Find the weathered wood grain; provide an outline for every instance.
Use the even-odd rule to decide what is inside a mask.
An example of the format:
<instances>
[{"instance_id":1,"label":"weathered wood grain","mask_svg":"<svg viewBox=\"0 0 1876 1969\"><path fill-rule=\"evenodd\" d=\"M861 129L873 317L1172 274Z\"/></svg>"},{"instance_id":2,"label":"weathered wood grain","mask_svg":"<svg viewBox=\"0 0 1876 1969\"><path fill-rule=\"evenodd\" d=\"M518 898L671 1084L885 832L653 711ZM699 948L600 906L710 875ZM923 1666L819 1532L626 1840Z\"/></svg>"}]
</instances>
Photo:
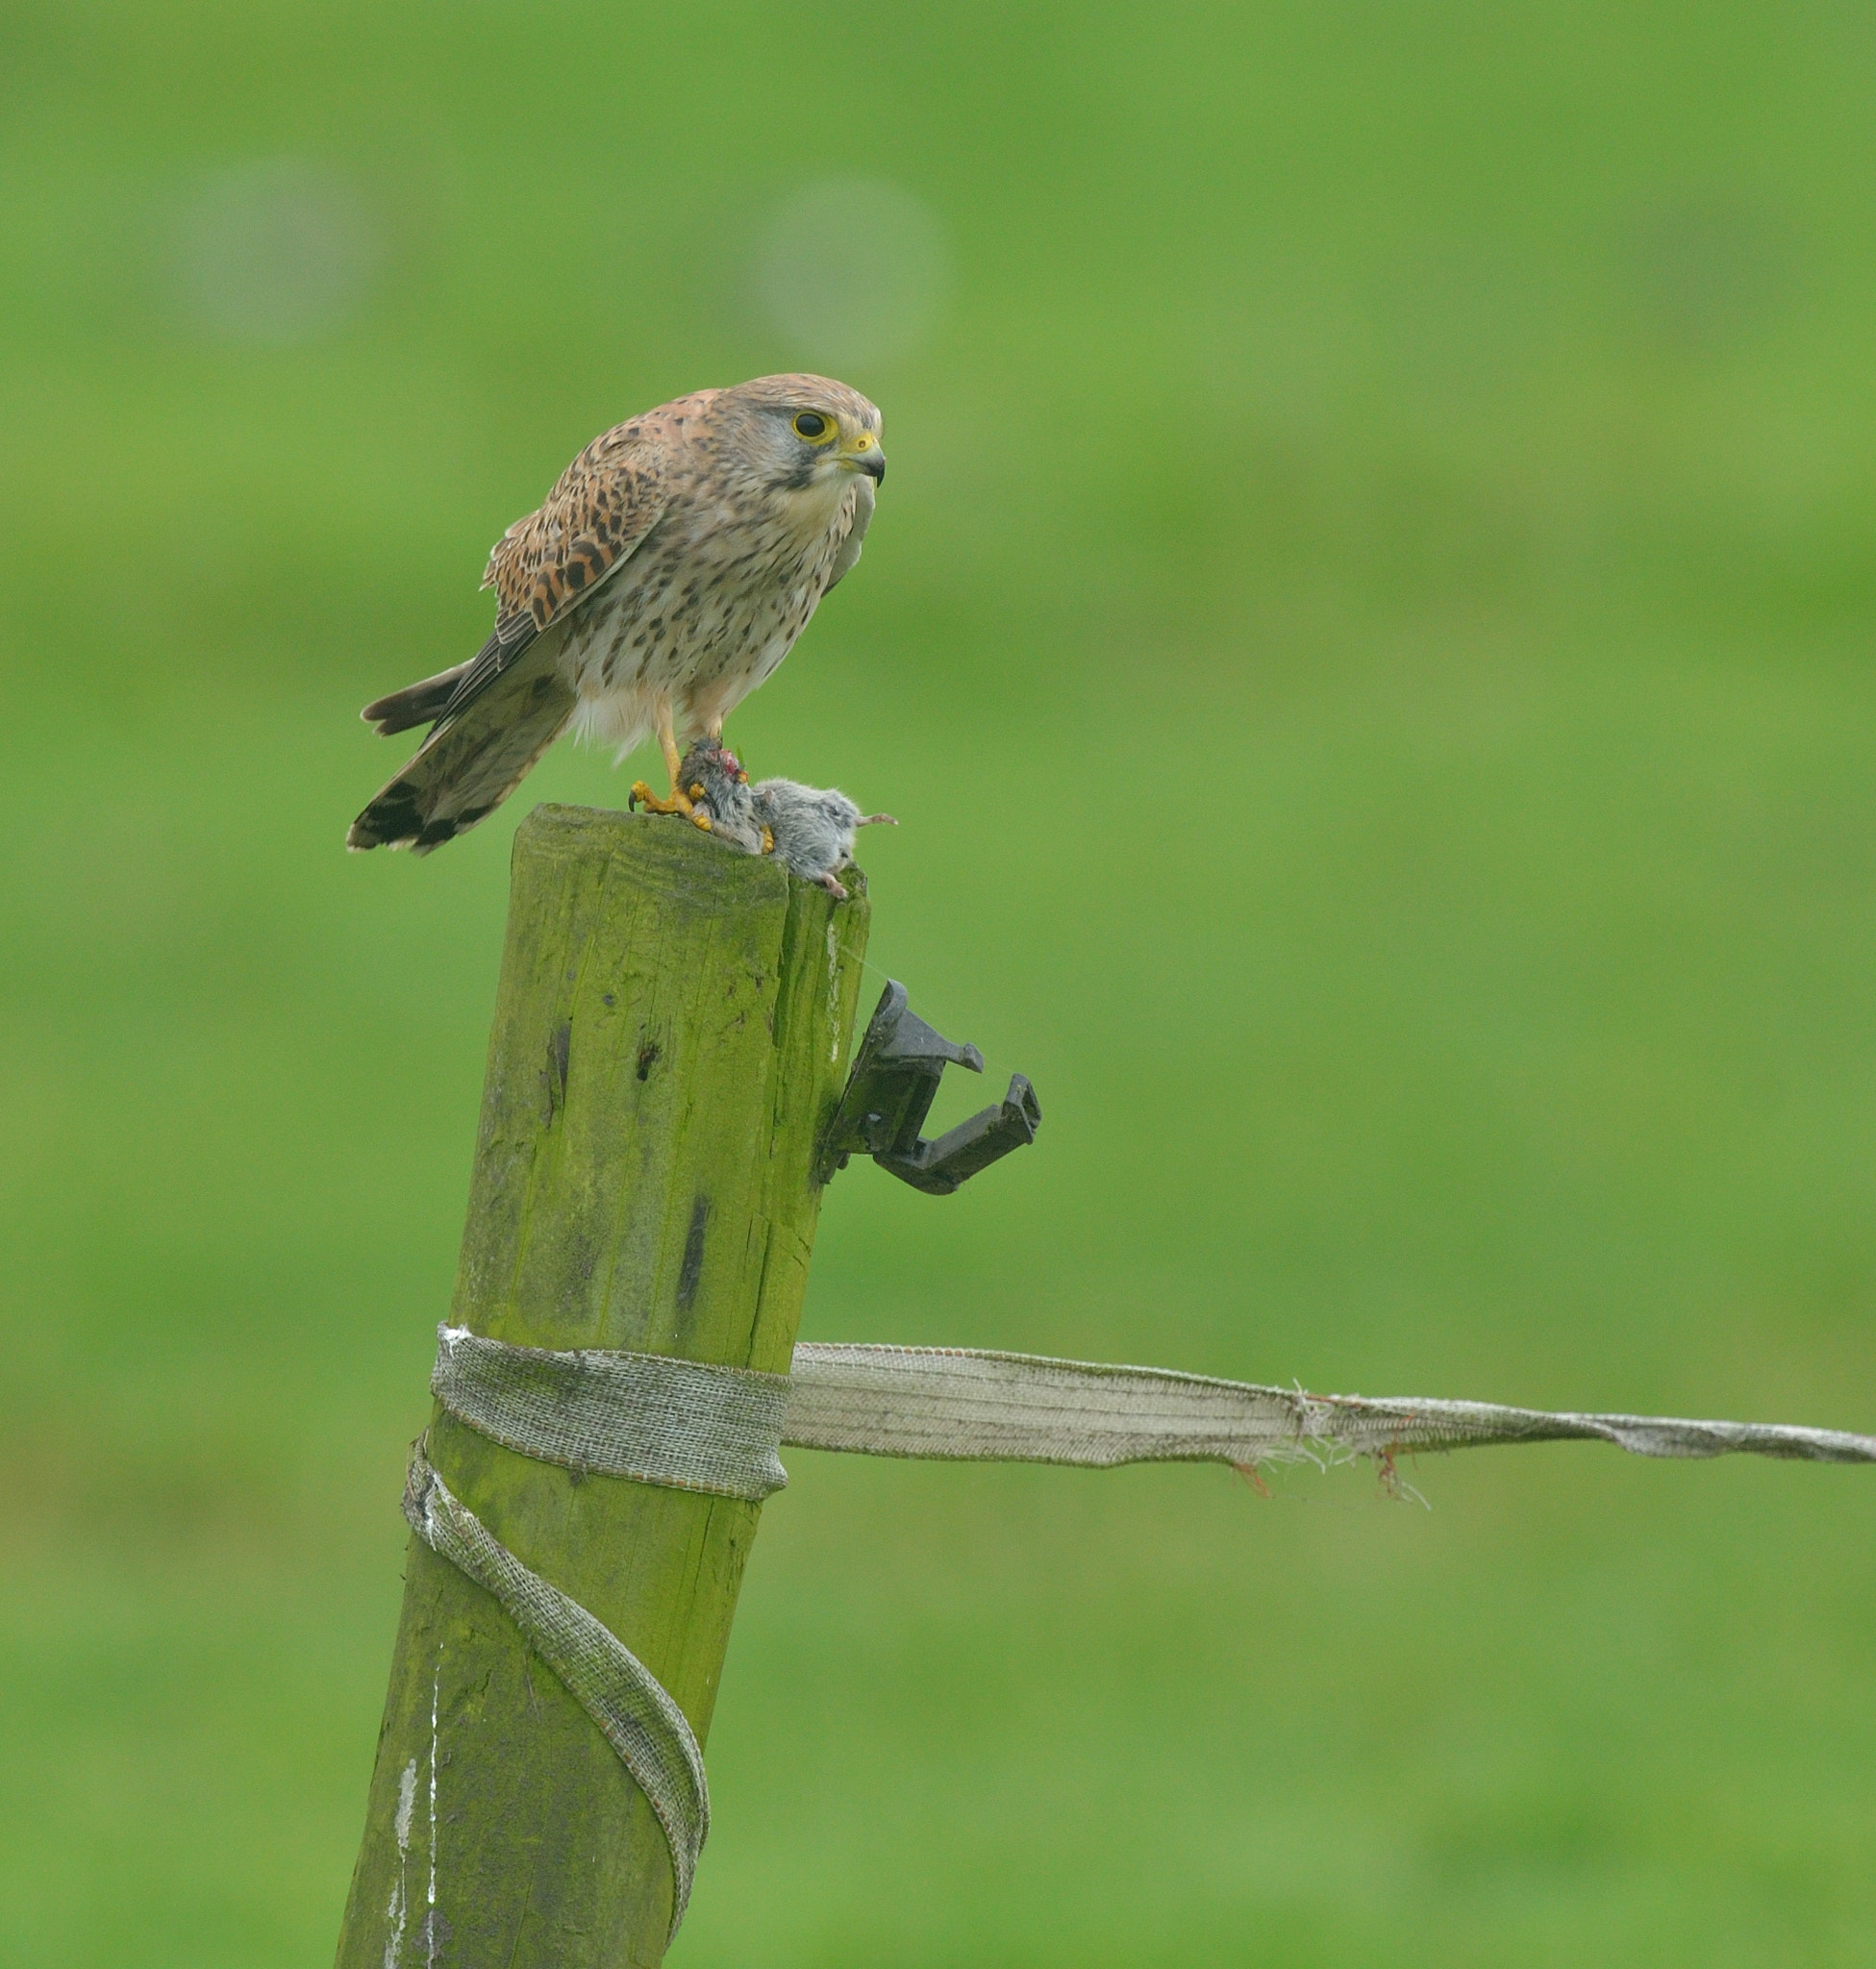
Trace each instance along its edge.
<instances>
[{"instance_id":1,"label":"weathered wood grain","mask_svg":"<svg viewBox=\"0 0 1876 1969\"><path fill-rule=\"evenodd\" d=\"M516 833L507 937L452 1323L511 1342L550 1348L620 1347L786 1372L795 1337L819 1205L811 1175L814 1138L838 1098L851 1038L869 913L863 882L848 904L670 818L543 807ZM483 1590L413 1538L363 1842L339 1943L338 1968L592 1969L655 1964L663 1955L672 1885L663 1835L645 1800L594 1726ZM450 1487L518 1558L593 1611L654 1671L706 1740L741 1575L760 1507L543 1465L498 1447L438 1411L429 1455Z\"/></svg>"}]
</instances>

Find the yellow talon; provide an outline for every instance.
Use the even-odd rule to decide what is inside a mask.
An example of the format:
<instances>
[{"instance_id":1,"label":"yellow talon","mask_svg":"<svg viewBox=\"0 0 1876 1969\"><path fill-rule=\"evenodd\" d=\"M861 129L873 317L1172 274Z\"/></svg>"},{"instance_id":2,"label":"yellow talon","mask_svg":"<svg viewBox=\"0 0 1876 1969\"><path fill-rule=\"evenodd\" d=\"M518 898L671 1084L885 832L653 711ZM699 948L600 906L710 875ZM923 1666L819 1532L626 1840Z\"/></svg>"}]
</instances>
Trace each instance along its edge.
<instances>
[{"instance_id":1,"label":"yellow talon","mask_svg":"<svg viewBox=\"0 0 1876 1969\"><path fill-rule=\"evenodd\" d=\"M631 801L636 806L642 806L649 811L659 813L688 812L690 805L688 799L675 788L668 799L656 795L645 781L636 781L631 787Z\"/></svg>"},{"instance_id":2,"label":"yellow talon","mask_svg":"<svg viewBox=\"0 0 1876 1969\"><path fill-rule=\"evenodd\" d=\"M674 786L668 798L663 798L655 794L646 783L639 781L633 783L630 795L634 804L643 806L647 810L657 813L680 813L689 818L692 814L692 803L689 797Z\"/></svg>"},{"instance_id":3,"label":"yellow talon","mask_svg":"<svg viewBox=\"0 0 1876 1969\"><path fill-rule=\"evenodd\" d=\"M713 832L713 823L709 814L696 811L690 797L675 787L668 798L662 798L654 793L645 782L634 782L629 799L634 807L641 806L650 812L663 814L677 814L688 819L701 831ZM700 794L703 789L699 785L692 790Z\"/></svg>"},{"instance_id":4,"label":"yellow talon","mask_svg":"<svg viewBox=\"0 0 1876 1969\"><path fill-rule=\"evenodd\" d=\"M671 790L668 799L656 796L644 781L635 782L631 789L631 803L634 808L641 805L649 811L662 814L680 814L688 819L701 831L713 832L713 824L709 815L697 812L691 803L705 794L703 784L692 784L688 795L679 785L681 760L667 711L659 723L658 734L670 777Z\"/></svg>"},{"instance_id":5,"label":"yellow talon","mask_svg":"<svg viewBox=\"0 0 1876 1969\"><path fill-rule=\"evenodd\" d=\"M762 853L765 855L772 853L774 848L774 837L771 830L765 825L761 829L762 846Z\"/></svg>"}]
</instances>

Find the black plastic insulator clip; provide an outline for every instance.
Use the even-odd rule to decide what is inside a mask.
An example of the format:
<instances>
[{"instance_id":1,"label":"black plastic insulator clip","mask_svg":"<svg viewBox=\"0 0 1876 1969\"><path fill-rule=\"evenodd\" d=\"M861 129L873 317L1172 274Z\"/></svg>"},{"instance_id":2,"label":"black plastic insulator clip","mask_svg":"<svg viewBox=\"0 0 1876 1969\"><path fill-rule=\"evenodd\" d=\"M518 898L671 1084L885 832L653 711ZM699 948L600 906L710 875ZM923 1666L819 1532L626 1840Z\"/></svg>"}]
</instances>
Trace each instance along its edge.
<instances>
[{"instance_id":1,"label":"black plastic insulator clip","mask_svg":"<svg viewBox=\"0 0 1876 1969\"><path fill-rule=\"evenodd\" d=\"M1002 1104L986 1109L933 1141L919 1136L947 1063L982 1073L985 1061L976 1047L952 1043L910 1010L905 986L890 980L858 1050L842 1098L823 1139L817 1175L823 1184L856 1154L868 1154L884 1168L927 1194L951 1194L967 1179L1010 1152L1034 1140L1040 1119L1039 1103L1027 1077L1014 1075Z\"/></svg>"}]
</instances>

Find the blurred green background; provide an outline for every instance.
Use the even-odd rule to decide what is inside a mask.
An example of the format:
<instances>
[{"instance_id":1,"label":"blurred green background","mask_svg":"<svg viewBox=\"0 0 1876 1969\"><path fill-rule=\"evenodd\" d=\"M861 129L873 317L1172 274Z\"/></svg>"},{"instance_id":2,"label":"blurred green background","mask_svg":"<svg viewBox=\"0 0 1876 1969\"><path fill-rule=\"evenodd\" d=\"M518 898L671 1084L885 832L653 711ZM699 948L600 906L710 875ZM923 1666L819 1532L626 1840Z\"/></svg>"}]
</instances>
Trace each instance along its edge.
<instances>
[{"instance_id":1,"label":"blurred green background","mask_svg":"<svg viewBox=\"0 0 1876 1969\"><path fill-rule=\"evenodd\" d=\"M400 1586L398 1487L459 1235L514 823L537 798L618 803L608 760L562 747L494 821L432 860L341 853L344 824L400 758L357 721L364 698L463 658L487 631L483 555L594 431L683 389L792 365L837 368L884 406L891 473L863 566L729 734L755 767L839 785L905 824L866 837L878 962L942 1029L1037 1079L1048 1122L1038 1146L943 1205L858 1166L830 1192L804 1332L1119 1358L1315 1387L1876 1427L1876 15L1842 5L878 6L15 4L0 14L0 362L5 1370L0 1376L0 1962L249 1969L328 1962L357 1842ZM1268 1502L1221 1471L953 1470L796 1456L753 1559L710 1750L716 1820L677 1965L1326 1963L1876 1963L1876 1479L1856 1469L1651 1463L1563 1446L1417 1463L1430 1511L1386 1501L1363 1471L1277 1477Z\"/></svg>"}]
</instances>

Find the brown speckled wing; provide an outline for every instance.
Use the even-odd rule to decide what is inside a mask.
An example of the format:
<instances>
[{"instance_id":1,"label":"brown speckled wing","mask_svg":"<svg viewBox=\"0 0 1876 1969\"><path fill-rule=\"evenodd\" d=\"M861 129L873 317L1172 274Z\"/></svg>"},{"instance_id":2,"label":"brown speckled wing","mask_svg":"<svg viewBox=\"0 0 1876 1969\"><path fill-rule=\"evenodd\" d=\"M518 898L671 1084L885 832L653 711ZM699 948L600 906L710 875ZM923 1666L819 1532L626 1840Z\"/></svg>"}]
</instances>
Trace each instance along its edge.
<instances>
[{"instance_id":1,"label":"brown speckled wing","mask_svg":"<svg viewBox=\"0 0 1876 1969\"><path fill-rule=\"evenodd\" d=\"M495 630L463 675L438 721L451 722L500 677L545 629L595 590L642 543L663 510L662 462L646 419L636 419L597 437L569 465L540 508L508 529L491 552L482 586L496 590L498 609Z\"/></svg>"},{"instance_id":2,"label":"brown speckled wing","mask_svg":"<svg viewBox=\"0 0 1876 1969\"><path fill-rule=\"evenodd\" d=\"M644 420L635 420L596 437L569 465L541 507L508 530L492 550L483 584L498 595L498 626L527 617L537 635L596 587L642 542L663 506L662 459Z\"/></svg>"}]
</instances>

